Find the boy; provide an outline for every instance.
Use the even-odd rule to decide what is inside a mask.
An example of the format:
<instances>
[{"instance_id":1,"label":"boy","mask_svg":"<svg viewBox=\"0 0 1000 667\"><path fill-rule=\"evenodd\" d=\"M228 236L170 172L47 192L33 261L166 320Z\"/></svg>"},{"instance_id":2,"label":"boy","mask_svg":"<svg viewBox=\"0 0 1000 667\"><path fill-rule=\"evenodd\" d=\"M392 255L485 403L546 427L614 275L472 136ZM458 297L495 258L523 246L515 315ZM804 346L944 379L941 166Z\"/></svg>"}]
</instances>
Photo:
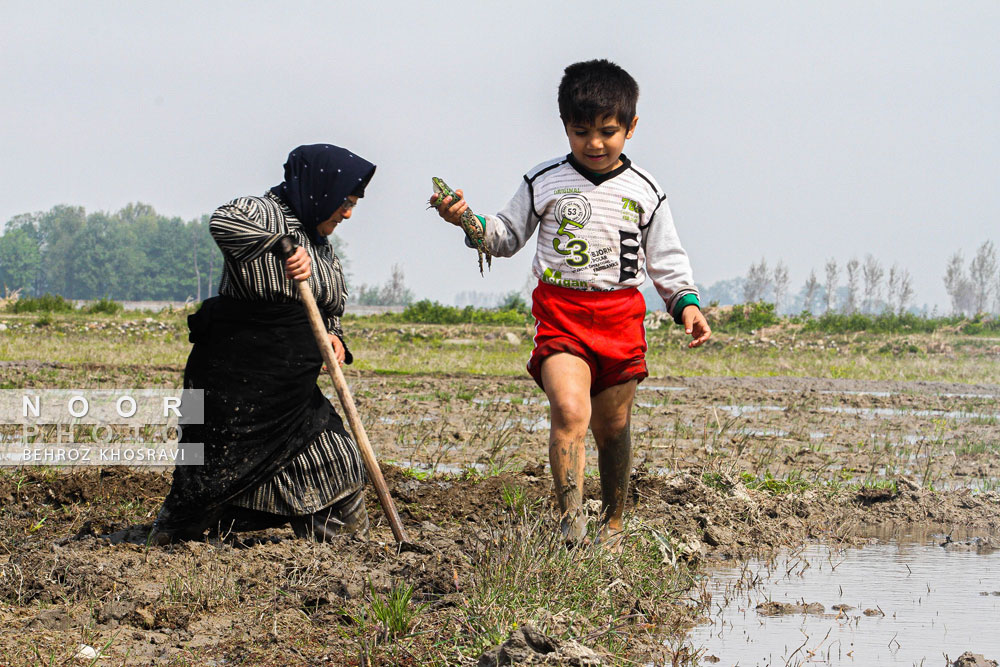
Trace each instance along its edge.
<instances>
[{"instance_id":1,"label":"boy","mask_svg":"<svg viewBox=\"0 0 1000 667\"><path fill-rule=\"evenodd\" d=\"M680 243L663 193L649 174L635 166L621 151L636 129L638 85L624 69L604 59L567 66L558 91L559 109L571 150L570 154L531 168L509 205L496 216L478 216L484 227L486 245L493 255L512 256L540 227L532 272L540 280L532 296L532 313L536 320L536 337L527 370L547 395L551 406L550 461L564 536L573 543L585 538L586 524L582 509L586 432L589 425L597 444L603 511L597 539L618 548L631 468L630 415L637 383L649 375L645 361L644 300L639 290L648 272L672 316L693 338L688 347L698 347L710 338L711 330L702 314L688 259ZM468 206L460 189L455 191L458 201L446 196L437 210L443 219L456 225Z\"/></svg>"}]
</instances>

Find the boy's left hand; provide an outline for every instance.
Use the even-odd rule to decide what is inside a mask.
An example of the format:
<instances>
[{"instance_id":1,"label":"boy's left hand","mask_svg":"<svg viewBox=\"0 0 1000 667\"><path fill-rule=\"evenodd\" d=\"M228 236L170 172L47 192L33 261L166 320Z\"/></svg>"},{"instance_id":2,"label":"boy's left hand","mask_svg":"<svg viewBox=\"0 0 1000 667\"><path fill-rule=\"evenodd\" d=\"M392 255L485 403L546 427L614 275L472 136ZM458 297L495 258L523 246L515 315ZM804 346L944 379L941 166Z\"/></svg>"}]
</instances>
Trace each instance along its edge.
<instances>
[{"instance_id":1,"label":"boy's left hand","mask_svg":"<svg viewBox=\"0 0 1000 667\"><path fill-rule=\"evenodd\" d=\"M683 324L685 328L685 332L695 338L688 345L689 348L694 348L700 346L710 338L712 333L706 319L698 306L692 305L685 306L681 316Z\"/></svg>"},{"instance_id":2,"label":"boy's left hand","mask_svg":"<svg viewBox=\"0 0 1000 667\"><path fill-rule=\"evenodd\" d=\"M464 200L464 195L463 190L459 189L455 191L455 197L448 196L444 197L440 206L436 206L438 202L439 195L435 193L431 195L429 203L433 206L436 207L441 218L456 226L461 226L461 216L469 207L468 203Z\"/></svg>"}]
</instances>

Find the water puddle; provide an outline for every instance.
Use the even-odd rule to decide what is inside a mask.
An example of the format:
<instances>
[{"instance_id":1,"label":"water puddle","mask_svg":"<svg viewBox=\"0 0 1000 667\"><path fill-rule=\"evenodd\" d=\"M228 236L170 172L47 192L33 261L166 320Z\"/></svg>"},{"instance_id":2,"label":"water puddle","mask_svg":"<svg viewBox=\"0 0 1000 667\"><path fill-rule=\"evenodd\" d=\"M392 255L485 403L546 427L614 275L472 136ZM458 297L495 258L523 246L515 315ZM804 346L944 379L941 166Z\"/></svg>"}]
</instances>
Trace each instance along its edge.
<instances>
[{"instance_id":1,"label":"water puddle","mask_svg":"<svg viewBox=\"0 0 1000 667\"><path fill-rule=\"evenodd\" d=\"M524 428L527 432L547 431L551 428L551 424L548 418L542 417L523 417L518 419L518 421Z\"/></svg>"},{"instance_id":2,"label":"water puddle","mask_svg":"<svg viewBox=\"0 0 1000 667\"><path fill-rule=\"evenodd\" d=\"M819 394L831 395L866 396L887 398L895 395L912 394L915 392L901 392L870 390L819 390ZM964 393L942 392L931 392L926 395L945 398L957 398L980 399L990 400L1000 397L1000 394L990 393ZM780 388L771 388L764 390L768 393L788 393L798 391L798 389Z\"/></svg>"},{"instance_id":3,"label":"water puddle","mask_svg":"<svg viewBox=\"0 0 1000 667\"><path fill-rule=\"evenodd\" d=\"M870 396L875 397L891 397L895 393L890 391L856 390L818 390L818 394L831 395ZM778 388L771 388L764 390L768 393L778 394L781 393L790 393L800 391L800 389Z\"/></svg>"},{"instance_id":4,"label":"water puddle","mask_svg":"<svg viewBox=\"0 0 1000 667\"><path fill-rule=\"evenodd\" d=\"M399 461L399 465L421 475L434 476L459 476L474 472L486 475L495 475L507 470L517 470L516 466L512 468L476 462L461 464L440 462L433 464L422 461L411 460ZM548 473L551 469L547 462L543 468ZM596 455L592 451L589 455Z\"/></svg>"},{"instance_id":5,"label":"water puddle","mask_svg":"<svg viewBox=\"0 0 1000 667\"><path fill-rule=\"evenodd\" d=\"M988 413L970 412L959 410L950 411L922 409L880 408L872 408L868 407L862 408L838 406L834 407L824 407L818 408L819 411L829 413L858 415L866 417L901 416L905 415L909 416L943 418L950 419L959 419L996 420L1000 419L1000 414L994 413Z\"/></svg>"},{"instance_id":6,"label":"water puddle","mask_svg":"<svg viewBox=\"0 0 1000 667\"><path fill-rule=\"evenodd\" d=\"M965 419L992 422L1000 421L1000 413L988 413L959 410L948 411L944 410L922 409L829 406L827 406L818 408L818 412L864 416L868 418L905 416L941 418L958 420ZM731 404L713 406L717 409L725 412L734 417L761 412L783 412L787 410L785 406L769 405Z\"/></svg>"},{"instance_id":7,"label":"water puddle","mask_svg":"<svg viewBox=\"0 0 1000 667\"><path fill-rule=\"evenodd\" d=\"M951 491L967 489L974 492L990 492L1000 490L1000 478L993 476L980 477L974 476L962 478L955 478L948 480L933 481L933 486L935 490L946 491Z\"/></svg>"},{"instance_id":8,"label":"water puddle","mask_svg":"<svg viewBox=\"0 0 1000 667\"><path fill-rule=\"evenodd\" d=\"M790 434L787 430L766 428L760 429L742 429L735 429L735 433L755 437L786 437Z\"/></svg>"},{"instance_id":9,"label":"water puddle","mask_svg":"<svg viewBox=\"0 0 1000 667\"><path fill-rule=\"evenodd\" d=\"M731 405L719 405L714 407L729 414L734 417L739 417L745 414L750 414L758 412L782 412L786 410L785 406L763 405L733 404Z\"/></svg>"},{"instance_id":10,"label":"water puddle","mask_svg":"<svg viewBox=\"0 0 1000 667\"><path fill-rule=\"evenodd\" d=\"M382 416L378 417L376 421L379 423L389 425L411 425L426 422L439 421L440 418L435 416L425 416L427 415L416 418L408 417L394 417Z\"/></svg>"},{"instance_id":11,"label":"water puddle","mask_svg":"<svg viewBox=\"0 0 1000 667\"><path fill-rule=\"evenodd\" d=\"M677 386L649 385L640 383L638 386L638 391L659 391L676 392L687 391L689 387Z\"/></svg>"},{"instance_id":12,"label":"water puddle","mask_svg":"<svg viewBox=\"0 0 1000 667\"><path fill-rule=\"evenodd\" d=\"M925 665L941 665L945 653L953 660L967 649L993 659L1000 657L1000 632L996 632L1000 609L1000 551L976 550L975 545L942 548L943 538L924 535L886 541L859 549L845 549L813 544L793 553L785 552L772 562L750 561L745 568L721 568L711 572L708 589L712 596L711 623L692 630L689 637L695 647L704 647L705 655L719 658L718 665Z\"/></svg>"},{"instance_id":13,"label":"water puddle","mask_svg":"<svg viewBox=\"0 0 1000 667\"><path fill-rule=\"evenodd\" d=\"M425 462L409 460L400 462L400 465L418 474L431 475L460 475L470 470L474 470L480 472L486 470L486 466L480 463L456 464L445 463L429 464Z\"/></svg>"},{"instance_id":14,"label":"water puddle","mask_svg":"<svg viewBox=\"0 0 1000 667\"><path fill-rule=\"evenodd\" d=\"M938 396L952 398L990 399L988 400L996 400L1000 395L996 394L978 393L940 393L936 395Z\"/></svg>"},{"instance_id":15,"label":"water puddle","mask_svg":"<svg viewBox=\"0 0 1000 667\"><path fill-rule=\"evenodd\" d=\"M538 405L549 406L548 400L534 397L520 398L512 399L508 397L498 397L494 398L472 398L473 404L482 405L509 404L514 403L524 405Z\"/></svg>"}]
</instances>

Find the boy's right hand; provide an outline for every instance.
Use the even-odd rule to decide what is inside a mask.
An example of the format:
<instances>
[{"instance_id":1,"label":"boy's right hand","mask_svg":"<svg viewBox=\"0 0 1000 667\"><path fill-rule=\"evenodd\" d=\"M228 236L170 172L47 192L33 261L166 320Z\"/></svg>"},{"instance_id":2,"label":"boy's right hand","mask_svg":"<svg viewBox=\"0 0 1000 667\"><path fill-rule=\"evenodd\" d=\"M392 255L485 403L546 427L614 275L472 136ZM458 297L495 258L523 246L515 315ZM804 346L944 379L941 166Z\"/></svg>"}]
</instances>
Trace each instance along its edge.
<instances>
[{"instance_id":1,"label":"boy's right hand","mask_svg":"<svg viewBox=\"0 0 1000 667\"><path fill-rule=\"evenodd\" d=\"M711 337L712 333L711 329L704 315L698 306L691 304L684 308L681 315L683 324L685 328L686 333L692 336L693 340L688 345L689 348L695 348L700 346L707 341Z\"/></svg>"},{"instance_id":2,"label":"boy's right hand","mask_svg":"<svg viewBox=\"0 0 1000 667\"><path fill-rule=\"evenodd\" d=\"M469 208L468 204L464 199L463 190L459 189L455 191L458 200L450 196L445 197L440 206L438 206L438 193L432 194L429 201L432 206L436 207L441 218L454 225L460 226L460 219L463 213Z\"/></svg>"}]
</instances>

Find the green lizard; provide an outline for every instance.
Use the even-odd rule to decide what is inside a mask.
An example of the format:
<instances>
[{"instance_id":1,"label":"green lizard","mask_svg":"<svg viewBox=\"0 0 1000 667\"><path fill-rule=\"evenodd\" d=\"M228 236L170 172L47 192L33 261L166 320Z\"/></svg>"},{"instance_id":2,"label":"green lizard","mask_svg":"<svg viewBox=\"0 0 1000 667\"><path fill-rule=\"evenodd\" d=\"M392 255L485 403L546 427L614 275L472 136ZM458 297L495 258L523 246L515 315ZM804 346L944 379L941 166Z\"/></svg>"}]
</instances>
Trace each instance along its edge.
<instances>
[{"instance_id":1,"label":"green lizard","mask_svg":"<svg viewBox=\"0 0 1000 667\"><path fill-rule=\"evenodd\" d=\"M483 276L483 259L485 255L487 265L491 268L492 256L485 243L485 223L468 208L462 215L460 219L460 225L478 252L480 272ZM431 207L439 208L444 199L449 196L453 198L453 202L458 200L458 196L443 180L437 177L432 177L433 192L438 195Z\"/></svg>"}]
</instances>

